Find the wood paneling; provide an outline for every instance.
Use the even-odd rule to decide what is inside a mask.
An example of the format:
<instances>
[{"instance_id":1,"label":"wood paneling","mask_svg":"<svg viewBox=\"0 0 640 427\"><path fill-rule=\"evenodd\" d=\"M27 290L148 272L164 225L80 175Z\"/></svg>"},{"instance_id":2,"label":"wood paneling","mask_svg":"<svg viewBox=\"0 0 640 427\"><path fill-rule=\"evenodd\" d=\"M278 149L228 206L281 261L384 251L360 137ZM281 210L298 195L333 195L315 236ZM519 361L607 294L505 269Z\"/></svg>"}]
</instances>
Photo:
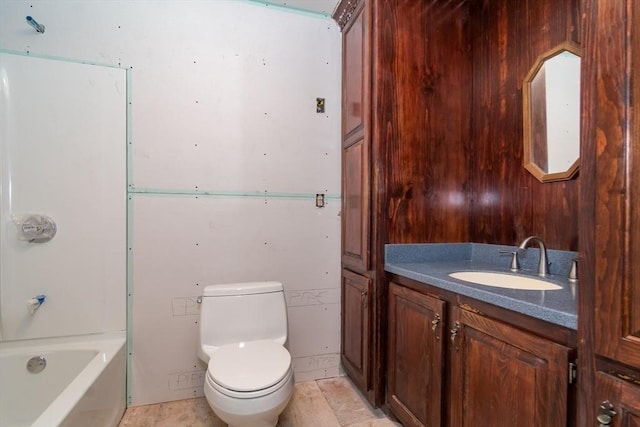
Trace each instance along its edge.
<instances>
[{"instance_id":1,"label":"wood paneling","mask_svg":"<svg viewBox=\"0 0 640 427\"><path fill-rule=\"evenodd\" d=\"M553 183L540 183L523 168L522 81L539 55L566 40L579 43L578 28L579 9L577 0L485 1L473 2L471 9L473 72L473 107L470 140L474 142L468 165L474 194L471 204L471 240L481 242L515 244L528 235L541 235L549 247L568 250L577 250L578 204L578 179Z\"/></svg>"},{"instance_id":2,"label":"wood paneling","mask_svg":"<svg viewBox=\"0 0 640 427\"><path fill-rule=\"evenodd\" d=\"M385 189L374 201L374 221L381 221L377 251L386 243L474 241L515 245L527 235L541 235L549 247L577 251L578 195L579 178L564 182L540 183L523 168L522 81L538 56L567 39L579 44L578 0L475 1L436 1L378 0L374 10L373 59L373 142L372 151L374 188Z\"/></svg>"},{"instance_id":3,"label":"wood paneling","mask_svg":"<svg viewBox=\"0 0 640 427\"><path fill-rule=\"evenodd\" d=\"M385 171L386 196L377 207L376 213L384 220L387 231L386 241L396 243L451 241L465 241L469 239L468 220L469 186L466 160L471 144L469 137L471 86L471 64L466 32L467 16L464 1L439 1L423 2L396 0L379 1L379 8L376 13L380 30L374 35L374 70L378 70L374 95L374 138L379 144L373 157L375 171Z\"/></svg>"}]
</instances>

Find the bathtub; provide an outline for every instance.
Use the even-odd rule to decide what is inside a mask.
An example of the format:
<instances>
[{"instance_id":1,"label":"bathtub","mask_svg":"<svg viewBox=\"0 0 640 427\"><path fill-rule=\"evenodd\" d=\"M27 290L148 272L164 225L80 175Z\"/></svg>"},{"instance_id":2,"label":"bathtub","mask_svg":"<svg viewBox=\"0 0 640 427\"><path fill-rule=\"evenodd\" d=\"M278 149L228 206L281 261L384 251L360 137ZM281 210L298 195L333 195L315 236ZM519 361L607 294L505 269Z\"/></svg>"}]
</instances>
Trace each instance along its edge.
<instances>
[{"instance_id":1,"label":"bathtub","mask_svg":"<svg viewBox=\"0 0 640 427\"><path fill-rule=\"evenodd\" d=\"M94 426L99 427L116 427L126 408L125 387L126 363L125 332L113 333L48 339L5 342L0 343L0 425L4 427L53 427L57 426L74 427ZM46 366L40 373L30 373L27 368L27 362L34 357L43 356L46 360Z\"/></svg>"}]
</instances>

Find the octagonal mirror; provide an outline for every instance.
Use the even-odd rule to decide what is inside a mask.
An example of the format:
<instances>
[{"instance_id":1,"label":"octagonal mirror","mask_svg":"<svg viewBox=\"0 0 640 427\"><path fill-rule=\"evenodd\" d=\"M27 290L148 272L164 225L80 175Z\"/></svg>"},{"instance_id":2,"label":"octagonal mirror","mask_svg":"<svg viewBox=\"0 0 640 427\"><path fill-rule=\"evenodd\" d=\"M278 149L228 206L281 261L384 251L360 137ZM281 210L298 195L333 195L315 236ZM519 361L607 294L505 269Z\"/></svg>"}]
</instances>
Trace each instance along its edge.
<instances>
[{"instance_id":1,"label":"octagonal mirror","mask_svg":"<svg viewBox=\"0 0 640 427\"><path fill-rule=\"evenodd\" d=\"M580 131L580 74L581 48L573 42L565 42L539 56L524 80L523 88L524 148L524 167L541 182L547 182L571 179L577 173L579 165Z\"/></svg>"}]
</instances>

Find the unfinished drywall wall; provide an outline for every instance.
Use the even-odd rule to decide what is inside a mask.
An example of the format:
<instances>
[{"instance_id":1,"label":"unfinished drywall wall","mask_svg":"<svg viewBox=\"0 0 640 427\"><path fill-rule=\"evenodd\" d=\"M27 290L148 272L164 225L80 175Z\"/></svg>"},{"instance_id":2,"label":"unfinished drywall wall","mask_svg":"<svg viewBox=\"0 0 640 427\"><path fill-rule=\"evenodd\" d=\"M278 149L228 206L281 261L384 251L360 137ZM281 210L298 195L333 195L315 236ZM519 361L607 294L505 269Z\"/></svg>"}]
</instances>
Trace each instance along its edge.
<instances>
[{"instance_id":1,"label":"unfinished drywall wall","mask_svg":"<svg viewBox=\"0 0 640 427\"><path fill-rule=\"evenodd\" d=\"M203 368L196 358L198 308L192 304L204 285L224 282L262 279L283 281L288 303L290 342L296 381L338 375L339 361L340 52L340 31L329 18L246 1L130 1L84 2L59 0L54 3L45 1L0 2L0 48L123 66L131 69L131 104L128 164L128 206L129 305L131 349L129 399L132 406L202 395ZM23 21L30 14L46 27L45 34L38 34ZM325 194L326 206L316 208L316 193ZM316 112L317 98L324 98L325 113Z\"/></svg>"}]
</instances>

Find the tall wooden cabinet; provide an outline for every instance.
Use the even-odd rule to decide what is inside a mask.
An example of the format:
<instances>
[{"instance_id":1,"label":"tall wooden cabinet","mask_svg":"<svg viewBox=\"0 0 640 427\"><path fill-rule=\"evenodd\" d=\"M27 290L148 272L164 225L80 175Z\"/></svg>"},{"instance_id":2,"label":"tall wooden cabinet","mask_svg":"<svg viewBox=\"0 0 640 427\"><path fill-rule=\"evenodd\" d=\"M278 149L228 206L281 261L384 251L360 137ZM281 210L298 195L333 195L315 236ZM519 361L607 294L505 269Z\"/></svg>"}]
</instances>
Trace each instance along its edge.
<instances>
[{"instance_id":1,"label":"tall wooden cabinet","mask_svg":"<svg viewBox=\"0 0 640 427\"><path fill-rule=\"evenodd\" d=\"M343 29L343 73L342 126L342 260L342 323L341 360L342 366L365 396L375 405L380 404L383 390L378 386L379 379L373 380L375 365L381 363L373 350L375 343L381 336L374 322L376 304L372 296L376 286L376 274L371 268L377 257L370 251L373 238L371 204L371 116L370 19L370 9L368 1L352 1L342 5L341 15L336 17Z\"/></svg>"},{"instance_id":2,"label":"tall wooden cabinet","mask_svg":"<svg viewBox=\"0 0 640 427\"><path fill-rule=\"evenodd\" d=\"M461 198L456 196L465 185L468 174L464 152L468 143L471 58L465 38L467 11L448 2L431 2L396 0L343 0L333 14L343 33L342 210L342 259L343 277L342 324L343 336L342 365L373 405L379 405L385 402L385 366L387 295L384 267L384 244L389 243L407 243L431 241L469 241L467 211ZM356 282L354 273L362 284L368 282L369 288L364 299L347 286ZM344 354L356 347L363 350L358 355L369 363L355 363L354 354ZM355 316L345 311L355 309L363 312L365 316ZM445 52L449 57L446 62L441 59ZM350 339L359 339L357 346Z\"/></svg>"},{"instance_id":3,"label":"tall wooden cabinet","mask_svg":"<svg viewBox=\"0 0 640 427\"><path fill-rule=\"evenodd\" d=\"M634 0L613 2L586 1L585 25L588 40L583 69L583 108L587 119L583 123L581 174L587 180L582 187L580 232L582 259L580 302L581 313L579 327L583 365L580 372L583 380L580 403L581 425L640 426L640 262L640 105L640 3Z\"/></svg>"}]
</instances>

